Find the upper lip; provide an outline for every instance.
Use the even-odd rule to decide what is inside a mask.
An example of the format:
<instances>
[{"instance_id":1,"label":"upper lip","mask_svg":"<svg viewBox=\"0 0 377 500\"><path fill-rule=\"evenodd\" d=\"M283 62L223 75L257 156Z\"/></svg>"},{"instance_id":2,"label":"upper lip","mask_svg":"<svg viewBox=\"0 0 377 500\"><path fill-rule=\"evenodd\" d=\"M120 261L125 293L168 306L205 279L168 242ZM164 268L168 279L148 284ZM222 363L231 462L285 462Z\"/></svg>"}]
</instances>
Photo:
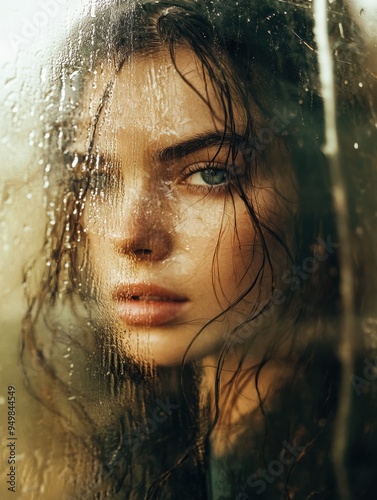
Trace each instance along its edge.
<instances>
[{"instance_id":1,"label":"upper lip","mask_svg":"<svg viewBox=\"0 0 377 500\"><path fill-rule=\"evenodd\" d=\"M123 284L117 287L116 288L113 295L114 300L120 302L127 302L133 300L163 300L175 302L184 302L188 300L186 297L168 289L158 285L147 283L131 283L129 284Z\"/></svg>"}]
</instances>

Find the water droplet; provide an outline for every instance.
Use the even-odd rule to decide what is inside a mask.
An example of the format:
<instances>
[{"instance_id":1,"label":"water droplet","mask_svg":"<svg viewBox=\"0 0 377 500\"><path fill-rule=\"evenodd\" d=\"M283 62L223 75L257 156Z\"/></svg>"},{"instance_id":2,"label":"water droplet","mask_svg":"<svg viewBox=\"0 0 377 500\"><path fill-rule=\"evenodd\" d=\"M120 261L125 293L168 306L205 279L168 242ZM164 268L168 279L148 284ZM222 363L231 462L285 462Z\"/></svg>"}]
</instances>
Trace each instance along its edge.
<instances>
[{"instance_id":1,"label":"water droplet","mask_svg":"<svg viewBox=\"0 0 377 500\"><path fill-rule=\"evenodd\" d=\"M11 205L13 201L13 199L11 193L8 192L4 194L4 203L7 205Z\"/></svg>"},{"instance_id":2,"label":"water droplet","mask_svg":"<svg viewBox=\"0 0 377 500\"><path fill-rule=\"evenodd\" d=\"M41 82L45 83L47 80L47 68L45 67L43 67L40 72L40 78Z\"/></svg>"},{"instance_id":3,"label":"water droplet","mask_svg":"<svg viewBox=\"0 0 377 500\"><path fill-rule=\"evenodd\" d=\"M77 155L75 155L74 159L71 166L73 167L71 168L75 168L77 165L79 161L79 159Z\"/></svg>"}]
</instances>

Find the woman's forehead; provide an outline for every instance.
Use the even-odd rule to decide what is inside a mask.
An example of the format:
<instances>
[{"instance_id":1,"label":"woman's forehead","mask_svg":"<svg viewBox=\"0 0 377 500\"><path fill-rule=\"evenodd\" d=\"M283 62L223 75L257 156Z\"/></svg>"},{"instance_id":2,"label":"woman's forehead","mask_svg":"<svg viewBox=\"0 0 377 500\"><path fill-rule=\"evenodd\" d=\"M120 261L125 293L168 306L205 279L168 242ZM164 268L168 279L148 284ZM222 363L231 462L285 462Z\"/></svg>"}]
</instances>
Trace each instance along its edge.
<instances>
[{"instance_id":1,"label":"woman's forehead","mask_svg":"<svg viewBox=\"0 0 377 500\"><path fill-rule=\"evenodd\" d=\"M91 124L96 123L96 132L102 137L117 134L121 140L122 135L132 134L135 138L146 133L154 141L191 135L193 131L199 135L210 130L224 130L224 111L214 85L210 84L197 58L190 50L183 48L177 50L175 67L167 50L162 50L152 54L138 55L126 62L118 72L104 65L87 79L81 115L82 120L79 135L89 139L87 131L94 128ZM236 111L237 124L242 132L243 113Z\"/></svg>"}]
</instances>

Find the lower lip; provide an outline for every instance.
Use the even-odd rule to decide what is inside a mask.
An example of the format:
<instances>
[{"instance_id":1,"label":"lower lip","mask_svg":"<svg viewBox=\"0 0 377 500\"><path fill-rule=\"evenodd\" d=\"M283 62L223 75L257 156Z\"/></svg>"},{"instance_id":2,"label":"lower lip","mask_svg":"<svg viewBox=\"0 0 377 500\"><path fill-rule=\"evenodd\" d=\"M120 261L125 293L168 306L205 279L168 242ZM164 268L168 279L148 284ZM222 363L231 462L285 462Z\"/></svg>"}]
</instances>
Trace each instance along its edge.
<instances>
[{"instance_id":1,"label":"lower lip","mask_svg":"<svg viewBox=\"0 0 377 500\"><path fill-rule=\"evenodd\" d=\"M127 301L118 302L116 307L119 316L124 323L131 326L159 326L170 322L176 319L183 311L188 302L186 301L164 301L132 300L125 300Z\"/></svg>"}]
</instances>

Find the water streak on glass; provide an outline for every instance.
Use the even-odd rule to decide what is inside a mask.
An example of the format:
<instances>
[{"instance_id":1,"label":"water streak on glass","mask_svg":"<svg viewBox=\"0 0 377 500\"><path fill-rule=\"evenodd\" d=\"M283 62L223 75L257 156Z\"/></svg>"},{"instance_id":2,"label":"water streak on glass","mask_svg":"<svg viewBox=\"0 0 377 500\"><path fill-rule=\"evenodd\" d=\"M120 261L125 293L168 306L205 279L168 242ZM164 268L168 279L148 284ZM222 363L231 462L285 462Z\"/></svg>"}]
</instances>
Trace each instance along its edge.
<instances>
[{"instance_id":1,"label":"water streak on glass","mask_svg":"<svg viewBox=\"0 0 377 500\"><path fill-rule=\"evenodd\" d=\"M341 336L339 342L339 355L342 365L342 378L340 394L340 401L336 423L336 430L334 434L333 457L340 492L342 500L349 500L348 480L345 465L345 457L348 440L348 429L350 420L352 393L352 388L349 382L355 367L354 357L355 351L356 327L354 317L354 287L351 246L347 243L350 241L349 219L346 188L340 161L337 126L337 106L335 90L333 56L331 48L327 24L327 0L314 0L315 35L317 44L322 97L324 102L325 134L325 142L323 150L329 160L329 166L331 175L333 200L337 218L339 239L341 243L340 252L342 309L341 328Z\"/></svg>"}]
</instances>

